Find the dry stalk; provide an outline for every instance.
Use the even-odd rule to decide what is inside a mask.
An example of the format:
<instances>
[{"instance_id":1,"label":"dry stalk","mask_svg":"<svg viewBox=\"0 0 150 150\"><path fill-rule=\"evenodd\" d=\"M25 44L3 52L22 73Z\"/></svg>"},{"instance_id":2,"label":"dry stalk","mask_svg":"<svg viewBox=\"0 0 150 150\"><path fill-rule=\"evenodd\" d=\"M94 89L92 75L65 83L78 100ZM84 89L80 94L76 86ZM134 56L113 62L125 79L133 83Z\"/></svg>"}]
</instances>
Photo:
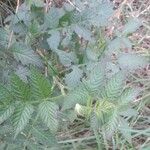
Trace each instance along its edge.
<instances>
[{"instance_id":1,"label":"dry stalk","mask_svg":"<svg viewBox=\"0 0 150 150\"><path fill-rule=\"evenodd\" d=\"M12 31L11 31L8 44L7 49L9 49L11 45L12 40L14 32ZM17 0L17 6L16 7L15 14L17 14L19 9L20 1L21 0Z\"/></svg>"}]
</instances>

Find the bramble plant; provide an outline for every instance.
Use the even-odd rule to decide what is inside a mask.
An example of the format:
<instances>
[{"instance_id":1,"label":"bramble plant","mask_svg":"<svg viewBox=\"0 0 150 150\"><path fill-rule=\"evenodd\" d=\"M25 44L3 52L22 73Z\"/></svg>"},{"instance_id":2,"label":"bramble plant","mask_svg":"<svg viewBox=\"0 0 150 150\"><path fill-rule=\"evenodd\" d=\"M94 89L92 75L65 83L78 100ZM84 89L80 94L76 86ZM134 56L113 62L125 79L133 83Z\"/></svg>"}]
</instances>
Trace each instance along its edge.
<instances>
[{"instance_id":1,"label":"bramble plant","mask_svg":"<svg viewBox=\"0 0 150 150\"><path fill-rule=\"evenodd\" d=\"M5 20L5 25L0 28L0 82L0 142L1 143L0 149L14 150L25 149L33 150L48 149L76 149L81 149L88 148L83 144L78 144L79 147L74 146L76 141L63 141L61 134L68 132L77 126L89 129L91 140L95 140L97 149L105 149L104 144L108 145L107 140L114 140L115 137L122 138L129 144L129 149L132 139L131 132L132 128L129 121L139 113L134 102L138 96L141 96L143 89L133 85L126 84L127 79L129 79L135 71L144 68L148 63L145 57L137 55L131 51L133 45L128 36L134 32L141 26L141 22L136 18L129 18L121 30L115 30L113 37L108 36L105 30L109 28L113 22L112 18L114 14L113 4L106 0L78 0L76 4L64 2L61 8L56 7L53 3L48 9L42 0L26 0L15 13L8 16Z\"/></svg>"}]
</instances>

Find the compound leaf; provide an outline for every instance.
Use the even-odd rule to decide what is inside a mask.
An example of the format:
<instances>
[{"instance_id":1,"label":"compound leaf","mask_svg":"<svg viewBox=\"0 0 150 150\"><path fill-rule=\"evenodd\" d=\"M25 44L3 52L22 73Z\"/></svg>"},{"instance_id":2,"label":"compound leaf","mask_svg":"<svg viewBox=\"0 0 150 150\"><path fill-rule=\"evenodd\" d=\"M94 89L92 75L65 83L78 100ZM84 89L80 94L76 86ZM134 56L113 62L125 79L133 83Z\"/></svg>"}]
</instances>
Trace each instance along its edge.
<instances>
[{"instance_id":1,"label":"compound leaf","mask_svg":"<svg viewBox=\"0 0 150 150\"><path fill-rule=\"evenodd\" d=\"M110 99L110 100L116 98L114 99L118 99L118 98L121 94L123 90L125 83L125 74L123 72L119 72L112 76L111 80L110 78L106 85L103 91L102 92L102 97Z\"/></svg>"},{"instance_id":2,"label":"compound leaf","mask_svg":"<svg viewBox=\"0 0 150 150\"><path fill-rule=\"evenodd\" d=\"M49 126L50 131L52 132L56 132L58 127L58 119L57 115L58 111L58 107L55 103L47 101L42 102L40 105L39 103L39 108L38 112L41 118L46 125L48 128Z\"/></svg>"},{"instance_id":3,"label":"compound leaf","mask_svg":"<svg viewBox=\"0 0 150 150\"><path fill-rule=\"evenodd\" d=\"M65 75L65 80L64 78L65 82L69 88L74 88L80 84L81 83L81 79L83 74L83 71L76 66L72 66L71 70L72 68L72 71L70 73Z\"/></svg>"},{"instance_id":4,"label":"compound leaf","mask_svg":"<svg viewBox=\"0 0 150 150\"><path fill-rule=\"evenodd\" d=\"M132 71L133 70L145 67L148 63L146 59L142 56L140 56L136 54L123 53L121 54L120 55L118 59L118 62L121 68L124 69Z\"/></svg>"},{"instance_id":5,"label":"compound leaf","mask_svg":"<svg viewBox=\"0 0 150 150\"><path fill-rule=\"evenodd\" d=\"M13 52L13 54L16 60L20 62L24 65L27 65L32 64L38 66L42 66L42 62L38 55L29 47L22 43L16 43L16 45L15 43L11 49Z\"/></svg>"},{"instance_id":6,"label":"compound leaf","mask_svg":"<svg viewBox=\"0 0 150 150\"><path fill-rule=\"evenodd\" d=\"M47 78L43 76L45 75L43 75L38 71L36 69L32 69L30 79L31 85L31 89L33 97L37 100L42 99L40 100L47 98L49 95L50 97L51 91L51 86L50 82L46 79Z\"/></svg>"},{"instance_id":7,"label":"compound leaf","mask_svg":"<svg viewBox=\"0 0 150 150\"><path fill-rule=\"evenodd\" d=\"M14 109L15 109L14 105L9 105L8 107L4 109L2 114L0 114L0 124L4 122L6 120L14 113Z\"/></svg>"},{"instance_id":8,"label":"compound leaf","mask_svg":"<svg viewBox=\"0 0 150 150\"><path fill-rule=\"evenodd\" d=\"M17 109L16 107L13 117L13 122L15 129L15 133L14 137L16 138L16 137L24 128L27 124L28 124L29 120L30 119L34 109L33 110L33 106L29 104L22 104L24 103L17 105Z\"/></svg>"}]
</instances>

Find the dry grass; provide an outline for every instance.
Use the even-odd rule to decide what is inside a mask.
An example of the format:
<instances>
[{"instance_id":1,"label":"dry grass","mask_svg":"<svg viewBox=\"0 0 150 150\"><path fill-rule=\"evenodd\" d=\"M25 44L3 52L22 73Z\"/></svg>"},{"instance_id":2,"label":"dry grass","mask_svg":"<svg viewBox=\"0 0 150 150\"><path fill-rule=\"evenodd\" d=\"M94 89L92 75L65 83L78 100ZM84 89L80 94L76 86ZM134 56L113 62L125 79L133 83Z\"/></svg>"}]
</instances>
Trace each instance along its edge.
<instances>
[{"instance_id":1,"label":"dry grass","mask_svg":"<svg viewBox=\"0 0 150 150\"><path fill-rule=\"evenodd\" d=\"M119 18L121 24L127 18L134 17L138 17L141 21L143 25L142 26L139 30L138 30L130 37L131 39L134 43L133 51L137 51L135 52L146 56L147 56L150 62L150 1L148 0L114 0L114 2L117 6L117 10L121 7L122 7ZM150 128L150 123L149 119L150 113L150 107L149 103L150 95L147 100L148 102L147 104L143 106L142 101L141 104L142 104L141 108L142 108L140 113L136 121L135 122L135 126L134 124L135 129L144 130ZM137 150L138 149L142 149L146 144L150 146L150 138L146 137L141 134L140 135L134 138L133 143ZM144 71L143 73L138 75L138 78L150 78L150 66L148 66ZM142 84L146 85L143 87L148 89L146 93L145 94L149 93L150 87L150 80L149 79L147 84L146 82L140 84L144 85Z\"/></svg>"},{"instance_id":2,"label":"dry grass","mask_svg":"<svg viewBox=\"0 0 150 150\"><path fill-rule=\"evenodd\" d=\"M110 28L110 33L111 31L112 33L115 28L119 28L125 23L127 18L133 17L137 17L141 20L142 24L143 24L141 28L130 37L131 39L134 43L133 51L134 51L141 54L146 56L150 59L150 0L112 0L115 5L116 12L115 17L118 21L118 23L113 25L115 26ZM150 128L149 115L150 117L150 104L148 100L146 103L147 104L139 102L142 109L138 117L139 118L135 118L134 125L135 129L145 130L149 128ZM0 3L0 16L1 14L0 21L0 25L3 25L3 21L6 16L14 12L16 8L16 1L12 0L1 0ZM135 145L136 149L140 149L142 146L150 144L150 138L141 135L135 137L133 141L133 145ZM138 76L138 79L142 78L143 79L147 78L146 79L150 77L150 66L148 66L141 75ZM149 82L141 82L142 85L145 84L145 88L148 90L144 93L147 94L150 89L150 80L147 81ZM87 131L82 133L83 134L91 134L89 133L91 132ZM78 137L83 136L81 135L75 136Z\"/></svg>"},{"instance_id":3,"label":"dry grass","mask_svg":"<svg viewBox=\"0 0 150 150\"><path fill-rule=\"evenodd\" d=\"M117 28L120 28L121 24L122 24L125 22L126 18L135 17L139 18L141 21L143 25L138 31L134 33L131 37L132 40L135 44L134 50L138 53L140 53L146 55L150 57L150 16L150 1L148 0L113 0L113 1L115 4L116 8L116 12L117 12L116 16L120 22L119 27L117 23L116 29Z\"/></svg>"}]
</instances>

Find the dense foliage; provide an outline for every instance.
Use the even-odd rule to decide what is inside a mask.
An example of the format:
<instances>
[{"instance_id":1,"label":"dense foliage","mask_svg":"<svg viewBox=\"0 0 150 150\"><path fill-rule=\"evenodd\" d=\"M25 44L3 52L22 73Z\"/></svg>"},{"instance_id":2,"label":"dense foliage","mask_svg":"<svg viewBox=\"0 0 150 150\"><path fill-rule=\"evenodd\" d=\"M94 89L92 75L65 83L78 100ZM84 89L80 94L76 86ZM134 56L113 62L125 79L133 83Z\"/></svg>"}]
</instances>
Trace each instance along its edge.
<instances>
[{"instance_id":1,"label":"dense foliage","mask_svg":"<svg viewBox=\"0 0 150 150\"><path fill-rule=\"evenodd\" d=\"M74 141L64 142L65 138L64 133L69 132L78 126L82 129L88 127L90 138L98 143L91 146L104 150L108 140L114 142L115 137L124 138L126 143L131 143L132 139L131 132L132 128L130 126L129 121L138 114L138 108L136 107L135 100L142 95L143 89L134 85L127 84L127 80L131 78L133 73L145 67L148 63L147 59L132 52L132 44L128 37L132 33L141 26L141 22L136 18L128 18L123 28L114 31L114 35L107 35L106 30L110 27L113 22L118 20L113 19L114 12L112 3L106 0L76 0L76 6L65 2L60 9L53 4L47 10L43 1L37 0L27 0L21 5L16 13L8 16L5 20L5 25L0 28L0 82L0 141L1 144L0 149L15 150L30 149L28 150L53 149L82 149L87 148L86 144L79 144L77 148ZM67 138L69 133L66 133Z\"/></svg>"}]
</instances>

